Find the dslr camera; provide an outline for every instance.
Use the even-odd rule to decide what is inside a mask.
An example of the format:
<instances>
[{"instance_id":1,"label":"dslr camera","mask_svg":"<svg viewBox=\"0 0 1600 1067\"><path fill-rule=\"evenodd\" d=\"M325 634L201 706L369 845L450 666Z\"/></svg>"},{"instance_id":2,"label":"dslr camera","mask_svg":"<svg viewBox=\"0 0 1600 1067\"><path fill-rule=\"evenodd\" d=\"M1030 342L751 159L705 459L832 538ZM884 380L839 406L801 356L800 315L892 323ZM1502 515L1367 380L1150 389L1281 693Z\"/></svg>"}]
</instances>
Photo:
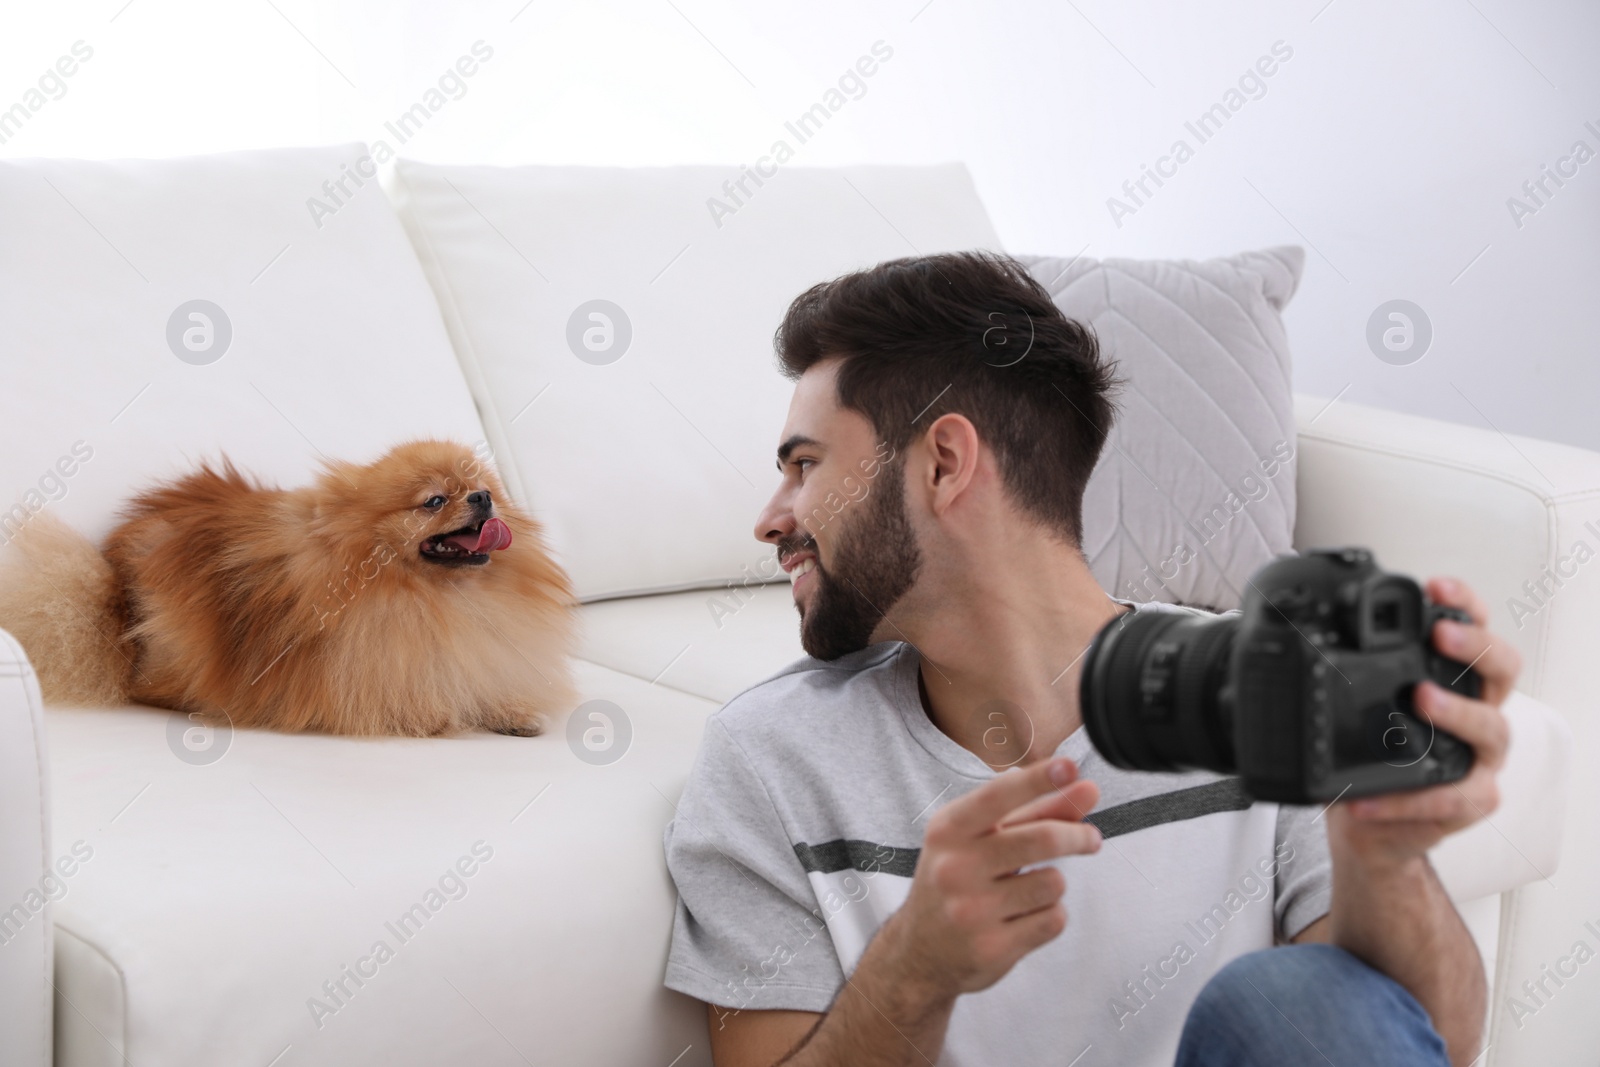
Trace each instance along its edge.
<instances>
[{"instance_id":1,"label":"dslr camera","mask_svg":"<svg viewBox=\"0 0 1600 1067\"><path fill-rule=\"evenodd\" d=\"M1083 718L1092 744L1109 763L1128 770L1161 771L1201 768L1238 775L1245 790L1256 799L1304 805L1418 788L1456 780L1467 774L1474 759L1470 746L1418 716L1413 701L1414 686L1424 679L1475 699L1481 692L1481 678L1468 667L1433 651L1431 628L1441 617L1471 622L1466 613L1430 602L1414 579L1382 571L1366 548L1318 549L1269 563L1252 577L1240 613L1204 615L1178 611L1129 611L1101 628L1085 655L1080 691Z\"/></svg>"}]
</instances>

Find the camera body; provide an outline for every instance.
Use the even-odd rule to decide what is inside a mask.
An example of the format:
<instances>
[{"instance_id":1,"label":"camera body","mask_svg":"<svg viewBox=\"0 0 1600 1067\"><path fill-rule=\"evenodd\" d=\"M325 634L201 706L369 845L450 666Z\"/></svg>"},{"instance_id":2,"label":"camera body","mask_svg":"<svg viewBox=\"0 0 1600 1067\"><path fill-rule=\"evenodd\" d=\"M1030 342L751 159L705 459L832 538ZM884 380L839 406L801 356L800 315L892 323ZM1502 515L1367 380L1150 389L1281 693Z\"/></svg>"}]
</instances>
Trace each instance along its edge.
<instances>
[{"instance_id":1,"label":"camera body","mask_svg":"<svg viewBox=\"0 0 1600 1067\"><path fill-rule=\"evenodd\" d=\"M1132 612L1113 620L1097 635L1085 657L1080 691L1083 717L1092 742L1109 762L1129 770L1175 770L1197 767L1238 774L1246 791L1257 799L1306 804L1419 788L1462 778L1472 766L1472 748L1417 716L1412 699L1415 684L1426 679L1470 697L1481 694L1481 679L1467 666L1436 653L1431 644L1432 623L1446 617L1471 621L1461 612L1429 602L1414 579L1383 572L1365 548L1316 550L1269 563L1252 577L1239 614L1214 616L1175 612Z\"/></svg>"}]
</instances>

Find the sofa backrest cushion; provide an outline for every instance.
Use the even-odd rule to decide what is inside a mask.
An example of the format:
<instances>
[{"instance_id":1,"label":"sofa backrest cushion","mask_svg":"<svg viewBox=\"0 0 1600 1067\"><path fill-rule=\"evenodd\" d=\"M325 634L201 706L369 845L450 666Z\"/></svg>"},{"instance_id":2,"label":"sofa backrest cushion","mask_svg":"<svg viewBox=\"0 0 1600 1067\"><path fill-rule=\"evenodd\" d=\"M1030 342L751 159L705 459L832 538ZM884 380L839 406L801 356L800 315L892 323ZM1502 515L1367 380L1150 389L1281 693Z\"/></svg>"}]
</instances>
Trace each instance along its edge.
<instances>
[{"instance_id":1,"label":"sofa backrest cushion","mask_svg":"<svg viewBox=\"0 0 1600 1067\"><path fill-rule=\"evenodd\" d=\"M792 387L776 370L772 335L790 301L810 285L883 260L922 253L999 245L964 166L783 168L765 177L728 168L448 167L400 161L397 186L401 212L435 289L509 487L547 524L551 540L585 600L711 586L754 576L772 551L753 540L753 520L777 483L773 458Z\"/></svg>"},{"instance_id":2,"label":"sofa backrest cushion","mask_svg":"<svg viewBox=\"0 0 1600 1067\"><path fill-rule=\"evenodd\" d=\"M285 486L305 483L323 456L363 462L404 438L434 434L479 443L483 433L427 283L395 214L375 181L352 174L365 149L349 147L260 151L154 161L35 160L0 163L0 317L5 334L0 360L0 541L45 506L91 537L104 535L125 499L152 480L186 473L198 461L224 453L244 470Z\"/></svg>"},{"instance_id":3,"label":"sofa backrest cushion","mask_svg":"<svg viewBox=\"0 0 1600 1067\"><path fill-rule=\"evenodd\" d=\"M1101 586L1123 599L1180 602L1225 609L1237 607L1249 575L1276 555L1291 551L1295 521L1295 423L1288 342L1280 313L1297 287L1305 257L1299 247L1283 247L1198 262L1020 256L1066 315L1091 325L1124 382L1110 438L1084 496L1084 551Z\"/></svg>"}]
</instances>

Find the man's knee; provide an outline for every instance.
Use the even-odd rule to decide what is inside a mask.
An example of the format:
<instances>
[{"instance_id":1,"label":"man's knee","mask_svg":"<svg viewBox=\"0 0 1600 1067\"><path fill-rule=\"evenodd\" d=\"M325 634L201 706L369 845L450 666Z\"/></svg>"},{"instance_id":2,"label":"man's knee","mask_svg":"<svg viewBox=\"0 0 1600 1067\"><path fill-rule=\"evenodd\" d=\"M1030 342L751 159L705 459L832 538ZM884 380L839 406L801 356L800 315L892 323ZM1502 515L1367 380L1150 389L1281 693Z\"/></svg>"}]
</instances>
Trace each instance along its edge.
<instances>
[{"instance_id":1,"label":"man's knee","mask_svg":"<svg viewBox=\"0 0 1600 1067\"><path fill-rule=\"evenodd\" d=\"M1414 997L1394 980L1372 968L1342 948L1326 944L1303 944L1260 950L1235 959L1216 974L1202 990L1194 1008L1213 1008L1254 999L1270 1010L1285 1011L1290 1005L1312 1013L1322 1006L1342 1018L1372 1014L1392 1017L1431 1027L1429 1017Z\"/></svg>"},{"instance_id":2,"label":"man's knee","mask_svg":"<svg viewBox=\"0 0 1600 1067\"><path fill-rule=\"evenodd\" d=\"M1330 945L1310 944L1265 949L1233 960L1210 979L1197 998L1186 1021L1179 1063L1207 1063L1209 1054L1231 1051L1239 1062L1272 1062L1270 1049L1280 1055L1296 1050L1316 1060L1316 1052L1331 1054L1334 1049L1366 1056L1365 1063L1447 1063L1445 1048L1423 1007L1403 987L1342 949ZM1182 1051L1199 1054L1186 1060Z\"/></svg>"},{"instance_id":3,"label":"man's knee","mask_svg":"<svg viewBox=\"0 0 1600 1067\"><path fill-rule=\"evenodd\" d=\"M1345 997L1385 999L1391 990L1405 994L1402 988L1343 949L1328 944L1305 944L1278 947L1256 951L1235 959L1214 975L1202 992L1201 998L1231 1000L1249 993L1259 999L1262 993L1278 993L1284 999L1297 1002L1309 996L1319 1000L1331 1000L1330 994L1336 989Z\"/></svg>"}]
</instances>

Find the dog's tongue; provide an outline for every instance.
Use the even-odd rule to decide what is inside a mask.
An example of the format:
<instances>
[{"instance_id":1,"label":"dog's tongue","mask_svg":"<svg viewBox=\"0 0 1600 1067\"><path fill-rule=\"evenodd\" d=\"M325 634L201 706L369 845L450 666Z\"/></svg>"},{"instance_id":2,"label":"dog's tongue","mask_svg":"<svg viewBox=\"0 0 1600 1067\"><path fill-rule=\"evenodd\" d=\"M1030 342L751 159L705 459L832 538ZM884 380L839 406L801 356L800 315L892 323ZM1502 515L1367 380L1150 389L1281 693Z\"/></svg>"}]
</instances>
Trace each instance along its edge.
<instances>
[{"instance_id":1,"label":"dog's tongue","mask_svg":"<svg viewBox=\"0 0 1600 1067\"><path fill-rule=\"evenodd\" d=\"M475 540L468 534L458 535L449 539L467 551L477 554L486 553L504 549L511 545L513 538L509 527L501 518L491 518L485 521Z\"/></svg>"}]
</instances>

